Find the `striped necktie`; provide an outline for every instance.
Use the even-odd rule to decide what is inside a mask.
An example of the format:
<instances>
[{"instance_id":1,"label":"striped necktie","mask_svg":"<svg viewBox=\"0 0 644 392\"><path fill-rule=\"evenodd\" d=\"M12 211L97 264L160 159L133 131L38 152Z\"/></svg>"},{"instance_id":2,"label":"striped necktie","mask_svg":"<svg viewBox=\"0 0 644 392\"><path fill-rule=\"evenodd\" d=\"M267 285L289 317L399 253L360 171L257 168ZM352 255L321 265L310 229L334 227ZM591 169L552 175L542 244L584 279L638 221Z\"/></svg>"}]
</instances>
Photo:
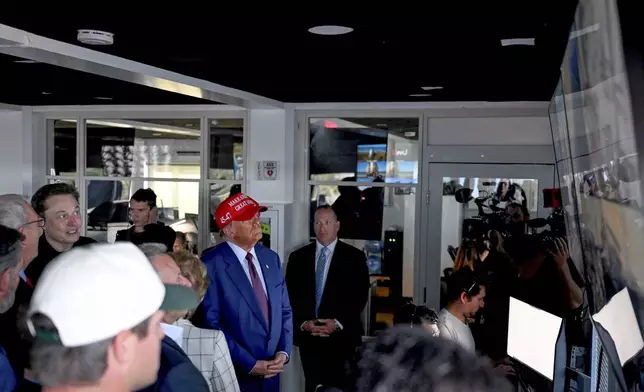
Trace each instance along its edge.
<instances>
[{"instance_id":1,"label":"striped necktie","mask_svg":"<svg viewBox=\"0 0 644 392\"><path fill-rule=\"evenodd\" d=\"M315 279L315 292L316 296L315 309L315 316L318 317L318 312L321 301L324 288L324 275L326 267L327 261L327 247L323 247L321 250L317 261Z\"/></svg>"}]
</instances>

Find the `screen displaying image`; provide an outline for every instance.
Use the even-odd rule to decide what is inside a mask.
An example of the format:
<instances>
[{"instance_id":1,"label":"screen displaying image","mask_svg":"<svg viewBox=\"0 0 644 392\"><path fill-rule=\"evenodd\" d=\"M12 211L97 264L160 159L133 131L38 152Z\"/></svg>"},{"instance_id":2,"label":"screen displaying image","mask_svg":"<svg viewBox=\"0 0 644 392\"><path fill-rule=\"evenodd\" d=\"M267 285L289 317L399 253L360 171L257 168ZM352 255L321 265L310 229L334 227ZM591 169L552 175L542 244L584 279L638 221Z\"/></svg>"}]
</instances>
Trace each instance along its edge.
<instances>
[{"instance_id":1,"label":"screen displaying image","mask_svg":"<svg viewBox=\"0 0 644 392\"><path fill-rule=\"evenodd\" d=\"M357 163L356 176L358 181L371 181L378 180L383 181L386 172L387 164L387 144L368 144L366 145L358 145L357 150Z\"/></svg>"},{"instance_id":2,"label":"screen displaying image","mask_svg":"<svg viewBox=\"0 0 644 392\"><path fill-rule=\"evenodd\" d=\"M417 183L418 169L418 165L417 161L392 160L392 161L387 162L387 168L385 182L390 183L404 183L406 184Z\"/></svg>"}]
</instances>

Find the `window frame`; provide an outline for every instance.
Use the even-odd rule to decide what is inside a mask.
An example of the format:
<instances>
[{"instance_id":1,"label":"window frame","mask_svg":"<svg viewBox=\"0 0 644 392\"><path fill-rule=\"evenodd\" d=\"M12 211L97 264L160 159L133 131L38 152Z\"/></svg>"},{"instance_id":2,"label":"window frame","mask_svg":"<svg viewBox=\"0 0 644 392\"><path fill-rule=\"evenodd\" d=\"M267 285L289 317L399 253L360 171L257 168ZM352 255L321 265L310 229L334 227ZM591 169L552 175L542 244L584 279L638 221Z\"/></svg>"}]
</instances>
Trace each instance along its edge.
<instances>
[{"instance_id":1,"label":"window frame","mask_svg":"<svg viewBox=\"0 0 644 392\"><path fill-rule=\"evenodd\" d=\"M118 176L112 177L86 176L86 137L87 133L86 120L184 119L198 119L200 123L200 163L198 223L199 227L198 244L199 253L209 246L210 189L212 184L229 185L241 185L242 193L246 189L248 178L247 170L244 170L244 180L218 180L209 178L210 160L210 121L216 119L241 119L243 123L242 137L243 143L242 153L245 164L248 160L248 110L226 105L206 105L202 108L191 106L170 106L163 105L142 107L133 106L121 107L107 107L101 106L79 109L79 107L46 107L34 111L34 126L36 136L34 142L34 157L41 156L41 159L34 160L34 191L43 185L56 180L74 180L80 196L82 223L81 235L87 235L87 181L93 180L126 181L150 181L179 183L184 182L196 183L196 179L173 179L153 177L126 177ZM72 176L68 175L50 175L47 167L49 142L48 132L53 124L53 120L76 120L76 174Z\"/></svg>"}]
</instances>

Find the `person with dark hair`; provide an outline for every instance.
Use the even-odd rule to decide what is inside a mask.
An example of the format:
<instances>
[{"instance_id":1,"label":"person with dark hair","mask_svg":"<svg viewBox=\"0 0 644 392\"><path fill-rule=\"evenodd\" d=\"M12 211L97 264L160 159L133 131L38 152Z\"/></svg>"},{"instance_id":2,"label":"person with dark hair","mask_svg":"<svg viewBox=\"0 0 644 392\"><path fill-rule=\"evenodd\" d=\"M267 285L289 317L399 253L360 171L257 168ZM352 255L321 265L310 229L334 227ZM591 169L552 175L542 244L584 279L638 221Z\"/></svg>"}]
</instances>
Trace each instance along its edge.
<instances>
[{"instance_id":1,"label":"person with dark hair","mask_svg":"<svg viewBox=\"0 0 644 392\"><path fill-rule=\"evenodd\" d=\"M439 317L435 310L422 306L418 306L412 303L405 303L394 315L394 325L423 328L433 336L436 337L440 335L439 322Z\"/></svg>"},{"instance_id":2,"label":"person with dark hair","mask_svg":"<svg viewBox=\"0 0 644 392\"><path fill-rule=\"evenodd\" d=\"M337 239L341 224L332 207L325 205L317 208L314 218L315 241L290 253L286 275L286 281L293 311L294 335L295 344L300 348L300 355L306 381L306 392L313 392L318 385L342 389L353 382L348 371L352 367L356 348L360 345L363 332L361 321L361 313L367 303L370 284L368 267L365 252Z\"/></svg>"},{"instance_id":3,"label":"person with dark hair","mask_svg":"<svg viewBox=\"0 0 644 392\"><path fill-rule=\"evenodd\" d=\"M509 392L511 387L503 378L496 374L489 362L472 354L453 342L443 339L436 339L423 332L407 328L392 328L381 333L374 339L365 344L361 359L358 365L360 376L357 383L357 392L396 392L400 391L413 392L458 392L465 391L488 392Z\"/></svg>"},{"instance_id":4,"label":"person with dark hair","mask_svg":"<svg viewBox=\"0 0 644 392\"><path fill-rule=\"evenodd\" d=\"M38 255L25 270L26 275L34 286L36 285L43 271L50 261L60 254L78 246L83 246L97 241L80 235L82 225L79 201L79 194L74 186L64 183L52 183L38 189L31 199L31 205L36 213L44 219L44 235L40 236L38 247Z\"/></svg>"},{"instance_id":5,"label":"person with dark hair","mask_svg":"<svg viewBox=\"0 0 644 392\"><path fill-rule=\"evenodd\" d=\"M454 341L462 346L467 350L473 352L475 351L475 342L471 331L467 323L468 319L473 318L476 313L483 307L486 294L486 288L482 280L469 268L462 268L453 273L450 277L447 283L447 306L440 311L439 316L439 323L440 335L445 338Z\"/></svg>"},{"instance_id":6,"label":"person with dark hair","mask_svg":"<svg viewBox=\"0 0 644 392\"><path fill-rule=\"evenodd\" d=\"M207 386L188 358L182 362L175 359L185 356L178 347L173 359L167 356L162 361L160 353L164 333L160 323L166 311L193 308L198 302L197 295L191 288L180 284L164 284L160 276L141 250L131 243L93 245L73 249L57 257L44 272L34 292L31 303L24 320L34 340L31 352L31 364L34 375L46 391L91 391L128 392L149 386L158 379L162 387L158 391L183 391L187 379L181 378L191 370L202 383L203 388L190 390L207 390Z\"/></svg>"},{"instance_id":7,"label":"person with dark hair","mask_svg":"<svg viewBox=\"0 0 644 392\"><path fill-rule=\"evenodd\" d=\"M138 245L145 243L160 243L165 245L168 250L173 249L176 236L175 231L170 227L166 226L161 222L157 222L158 217L157 196L151 188L143 189L143 188L136 191L131 197L129 210L131 227L117 232L116 237L116 241L128 241Z\"/></svg>"}]
</instances>

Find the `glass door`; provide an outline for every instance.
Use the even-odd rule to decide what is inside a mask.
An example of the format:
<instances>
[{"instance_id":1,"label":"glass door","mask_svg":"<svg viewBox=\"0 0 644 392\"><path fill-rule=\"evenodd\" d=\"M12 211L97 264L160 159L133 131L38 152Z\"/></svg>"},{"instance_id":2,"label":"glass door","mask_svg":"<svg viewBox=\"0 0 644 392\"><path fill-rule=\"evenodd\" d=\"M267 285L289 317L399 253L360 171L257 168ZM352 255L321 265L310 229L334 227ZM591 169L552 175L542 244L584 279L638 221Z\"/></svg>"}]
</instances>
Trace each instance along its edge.
<instances>
[{"instance_id":1,"label":"glass door","mask_svg":"<svg viewBox=\"0 0 644 392\"><path fill-rule=\"evenodd\" d=\"M423 218L423 236L426 240L423 252L421 273L425 281L419 282L424 289L422 293L422 302L438 310L441 303L441 287L444 276L454 265L454 259L463 235L475 230L486 230L490 228L469 219L478 216L482 212L486 214L507 209L513 214L529 214L529 218L547 218L551 211L543 207L542 190L554 187L554 165L470 164L453 164L429 163L429 173L427 211ZM517 204L523 208L516 208Z\"/></svg>"}]
</instances>

